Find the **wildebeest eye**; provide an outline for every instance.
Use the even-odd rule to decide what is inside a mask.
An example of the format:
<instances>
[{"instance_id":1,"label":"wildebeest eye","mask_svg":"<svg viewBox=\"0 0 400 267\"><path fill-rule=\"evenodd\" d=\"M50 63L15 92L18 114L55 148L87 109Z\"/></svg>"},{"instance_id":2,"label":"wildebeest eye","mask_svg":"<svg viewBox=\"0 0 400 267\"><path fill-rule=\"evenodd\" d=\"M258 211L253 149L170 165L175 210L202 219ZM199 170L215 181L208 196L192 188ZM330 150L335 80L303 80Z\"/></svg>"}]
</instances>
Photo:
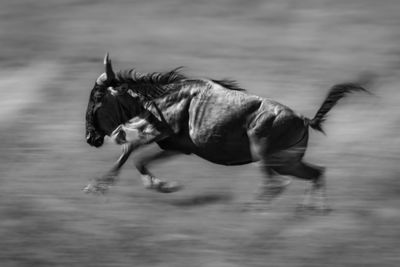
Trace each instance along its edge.
<instances>
[{"instance_id":1,"label":"wildebeest eye","mask_svg":"<svg viewBox=\"0 0 400 267\"><path fill-rule=\"evenodd\" d=\"M93 97L95 101L96 102L100 102L100 101L104 95L106 93L99 91L98 91L94 93Z\"/></svg>"}]
</instances>

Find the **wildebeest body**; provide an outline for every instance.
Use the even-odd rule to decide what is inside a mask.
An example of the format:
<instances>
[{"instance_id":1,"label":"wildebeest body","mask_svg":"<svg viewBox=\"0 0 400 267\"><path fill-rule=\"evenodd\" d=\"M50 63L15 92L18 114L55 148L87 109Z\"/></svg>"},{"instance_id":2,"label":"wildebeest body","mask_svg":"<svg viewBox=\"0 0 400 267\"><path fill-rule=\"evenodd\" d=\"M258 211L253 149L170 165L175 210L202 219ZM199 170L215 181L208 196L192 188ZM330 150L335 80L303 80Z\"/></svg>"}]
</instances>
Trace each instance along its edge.
<instances>
[{"instance_id":1,"label":"wildebeest body","mask_svg":"<svg viewBox=\"0 0 400 267\"><path fill-rule=\"evenodd\" d=\"M164 73L140 74L133 70L127 70L114 73L107 55L105 59L106 72L99 76L93 89L89 100L86 117L87 142L97 147L101 146L104 136L108 135L116 144L123 144L123 153L107 175L86 187L84 191L91 192L104 191L114 181L120 169L134 150L155 142L164 150L135 164L140 173L145 186L163 192L177 191L177 187L154 177L145 166L151 161L168 157L175 153L195 154L209 161L224 165L237 165L260 161L262 170L266 176L264 195L275 196L288 184L275 176L277 174L294 176L312 182L312 192L320 192L324 187L323 168L306 163L302 160L307 146L309 127L322 131L322 123L330 109L346 94L353 91L366 91L360 85L353 83L338 84L332 87L313 119L309 119L295 112L288 107L275 101L246 93L233 82L228 80L190 79L177 70Z\"/></svg>"},{"instance_id":2,"label":"wildebeest body","mask_svg":"<svg viewBox=\"0 0 400 267\"><path fill-rule=\"evenodd\" d=\"M197 82L183 84L180 91L167 97L166 99L154 100L155 104L163 111L163 115L175 134L158 142L162 148L177 150L184 153L193 153L201 157L218 164L229 165L245 164L254 161L254 157L259 157L252 152L249 138L259 138L268 136L269 145L266 153L272 153L276 151L288 148L301 138L297 133L300 126L306 131L303 119L287 107L275 101L248 94L240 91L232 91L210 81L199 81L204 84L200 88ZM278 133L281 124L285 124L285 119L294 121L288 124L292 127L297 127L296 131L287 131L287 129L281 129L282 133ZM298 121L297 125L292 123L296 120ZM153 107L152 113L157 114Z\"/></svg>"}]
</instances>

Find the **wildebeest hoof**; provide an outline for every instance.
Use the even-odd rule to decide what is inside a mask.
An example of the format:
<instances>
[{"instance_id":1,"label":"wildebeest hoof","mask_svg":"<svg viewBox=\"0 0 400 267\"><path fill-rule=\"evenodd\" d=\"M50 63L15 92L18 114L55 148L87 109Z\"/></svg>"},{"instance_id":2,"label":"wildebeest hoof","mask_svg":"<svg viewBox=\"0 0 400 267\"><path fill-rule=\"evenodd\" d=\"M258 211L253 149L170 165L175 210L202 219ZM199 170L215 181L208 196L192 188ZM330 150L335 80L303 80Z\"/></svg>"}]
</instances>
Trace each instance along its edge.
<instances>
[{"instance_id":1,"label":"wildebeest hoof","mask_svg":"<svg viewBox=\"0 0 400 267\"><path fill-rule=\"evenodd\" d=\"M302 204L298 204L296 208L296 211L300 213L306 213L320 215L325 215L329 214L332 210L333 209L328 206L324 205L325 206L321 206L313 204L307 204L309 205Z\"/></svg>"},{"instance_id":2,"label":"wildebeest hoof","mask_svg":"<svg viewBox=\"0 0 400 267\"><path fill-rule=\"evenodd\" d=\"M109 186L105 184L94 184L90 183L82 189L85 193L90 194L105 194L108 190Z\"/></svg>"},{"instance_id":3,"label":"wildebeest hoof","mask_svg":"<svg viewBox=\"0 0 400 267\"><path fill-rule=\"evenodd\" d=\"M271 209L271 205L262 200L258 201L247 202L239 204L238 209L241 212L253 212L258 214L263 213L268 213Z\"/></svg>"},{"instance_id":4,"label":"wildebeest hoof","mask_svg":"<svg viewBox=\"0 0 400 267\"><path fill-rule=\"evenodd\" d=\"M170 193L175 192L183 188L183 186L176 182L168 182L162 181L156 185L154 185L154 189L159 192L164 193Z\"/></svg>"},{"instance_id":5,"label":"wildebeest hoof","mask_svg":"<svg viewBox=\"0 0 400 267\"><path fill-rule=\"evenodd\" d=\"M287 187L291 182L291 179L281 181L272 183L268 183L264 185L261 191L257 197L257 200L262 200L267 202L271 201L282 193Z\"/></svg>"},{"instance_id":6,"label":"wildebeest hoof","mask_svg":"<svg viewBox=\"0 0 400 267\"><path fill-rule=\"evenodd\" d=\"M158 178L150 176L151 175L142 175L141 177L144 187L148 189L153 190L164 193L170 193L175 192L181 189L182 187L183 186L178 183L173 181L171 182L164 181Z\"/></svg>"}]
</instances>

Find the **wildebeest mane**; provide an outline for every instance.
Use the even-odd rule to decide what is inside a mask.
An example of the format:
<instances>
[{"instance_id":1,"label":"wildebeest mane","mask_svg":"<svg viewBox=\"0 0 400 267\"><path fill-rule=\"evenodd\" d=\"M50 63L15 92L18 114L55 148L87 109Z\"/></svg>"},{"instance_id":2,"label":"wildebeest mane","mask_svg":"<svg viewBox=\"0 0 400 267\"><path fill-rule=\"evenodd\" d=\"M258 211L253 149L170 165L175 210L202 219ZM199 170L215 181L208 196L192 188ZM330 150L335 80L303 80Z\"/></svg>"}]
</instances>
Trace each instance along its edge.
<instances>
[{"instance_id":1,"label":"wildebeest mane","mask_svg":"<svg viewBox=\"0 0 400 267\"><path fill-rule=\"evenodd\" d=\"M130 89L134 91L138 95L146 100L151 100L159 97L168 93L177 87L173 85L184 81L188 79L181 71L182 67L179 67L167 72L163 72L143 73L138 72L134 69L123 70L116 73L116 78L120 84L127 83Z\"/></svg>"},{"instance_id":2,"label":"wildebeest mane","mask_svg":"<svg viewBox=\"0 0 400 267\"><path fill-rule=\"evenodd\" d=\"M152 100L174 91L180 87L177 84L187 81L195 81L197 80L188 77L181 72L183 67L179 67L167 72L140 73L134 69L122 70L116 73L116 79L121 84L126 83L129 85L129 89L133 90L138 95L145 100ZM242 91L246 91L238 85L236 81L227 79L219 80L210 80L230 90Z\"/></svg>"},{"instance_id":3,"label":"wildebeest mane","mask_svg":"<svg viewBox=\"0 0 400 267\"><path fill-rule=\"evenodd\" d=\"M245 89L241 88L235 80L226 79L220 80L216 80L212 79L212 81L228 89L238 91L246 91Z\"/></svg>"}]
</instances>

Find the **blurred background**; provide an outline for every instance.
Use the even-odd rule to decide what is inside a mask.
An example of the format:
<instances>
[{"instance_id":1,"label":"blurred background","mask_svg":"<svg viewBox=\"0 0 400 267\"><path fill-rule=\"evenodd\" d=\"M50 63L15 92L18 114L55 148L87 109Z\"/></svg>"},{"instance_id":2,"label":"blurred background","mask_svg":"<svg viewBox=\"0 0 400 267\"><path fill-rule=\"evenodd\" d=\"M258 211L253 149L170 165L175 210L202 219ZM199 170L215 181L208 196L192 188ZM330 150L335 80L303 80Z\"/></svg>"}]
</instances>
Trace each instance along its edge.
<instances>
[{"instance_id":1,"label":"blurred background","mask_svg":"<svg viewBox=\"0 0 400 267\"><path fill-rule=\"evenodd\" d=\"M294 0L204 1L166 0L162 1L24 0L16 1L6 0L0 2L0 85L2 94L0 101L0 266L169 266L173 267L298 266L400 266L400 182L399 178L400 112L399 76L400 64L400 2L396 0ZM307 184L296 179L287 191L265 212L247 212L235 207L253 200L262 178L256 164L237 167L217 166L195 157L183 156L152 167L156 175L185 184L185 190L172 194L160 194L144 190L131 161L125 165L118 184L104 197L84 195L80 189L92 178L103 174L119 155L119 148L108 144L99 150L85 144L84 117L89 94L95 80L103 71L102 58L108 50L116 70L134 67L143 72L165 71L182 65L190 76L235 79L251 93L275 99L310 117L314 115L330 87L336 83L353 80L366 71L378 75L371 95L352 95L340 102L331 113L325 125L327 136L312 131L306 160L327 167L328 195L333 211L324 217L300 214L294 210Z\"/></svg>"}]
</instances>

